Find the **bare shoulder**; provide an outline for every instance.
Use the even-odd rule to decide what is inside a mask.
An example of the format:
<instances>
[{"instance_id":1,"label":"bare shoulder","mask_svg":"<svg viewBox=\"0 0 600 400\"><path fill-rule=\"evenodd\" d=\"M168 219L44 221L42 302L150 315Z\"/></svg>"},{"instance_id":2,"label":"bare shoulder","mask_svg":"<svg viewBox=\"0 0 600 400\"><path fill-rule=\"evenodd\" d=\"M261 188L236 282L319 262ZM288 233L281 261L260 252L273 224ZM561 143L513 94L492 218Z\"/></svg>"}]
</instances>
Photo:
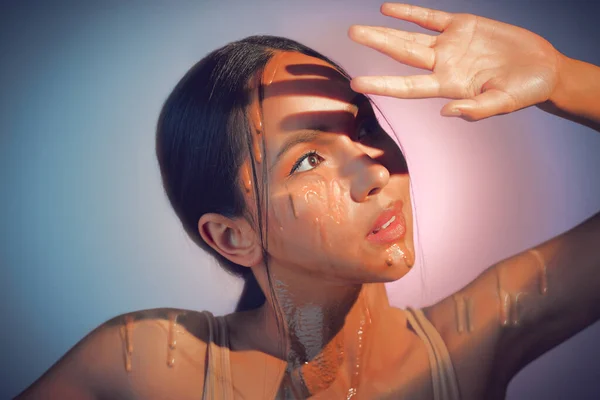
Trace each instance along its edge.
<instances>
[{"instance_id":1,"label":"bare shoulder","mask_svg":"<svg viewBox=\"0 0 600 400\"><path fill-rule=\"evenodd\" d=\"M201 398L205 366L208 331L206 316L196 311L173 309L153 309L134 312L117 316L99 326L79 342L30 387L20 395L17 399L50 398L71 398L88 399L111 398L129 399L140 398Z\"/></svg>"},{"instance_id":2,"label":"bare shoulder","mask_svg":"<svg viewBox=\"0 0 600 400\"><path fill-rule=\"evenodd\" d=\"M502 336L503 324L500 306L497 269L499 264L488 269L468 285L455 293L430 306L423 309L426 316L439 333L447 347L456 373L462 397L466 399L475 398L504 398L507 385L513 376L501 374L505 369L499 364L503 361L497 357L497 349ZM519 261L516 257L502 262L502 265Z\"/></svg>"},{"instance_id":3,"label":"bare shoulder","mask_svg":"<svg viewBox=\"0 0 600 400\"><path fill-rule=\"evenodd\" d=\"M517 372L533 360L600 319L600 276L597 272L600 262L598 247L600 236L600 212L570 230L539 245L492 265L462 290L426 309L426 314L437 329L448 346L457 374L464 398L502 398L508 384Z\"/></svg>"}]
</instances>

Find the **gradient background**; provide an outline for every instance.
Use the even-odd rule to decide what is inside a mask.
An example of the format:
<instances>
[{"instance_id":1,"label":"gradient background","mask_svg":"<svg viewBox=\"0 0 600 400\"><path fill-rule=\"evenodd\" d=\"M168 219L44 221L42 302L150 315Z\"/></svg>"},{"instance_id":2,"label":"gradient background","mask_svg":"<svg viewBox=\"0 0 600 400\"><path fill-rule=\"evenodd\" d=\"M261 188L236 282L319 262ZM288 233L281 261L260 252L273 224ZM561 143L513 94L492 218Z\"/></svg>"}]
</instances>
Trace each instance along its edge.
<instances>
[{"instance_id":1,"label":"gradient background","mask_svg":"<svg viewBox=\"0 0 600 400\"><path fill-rule=\"evenodd\" d=\"M2 6L0 21L0 172L2 192L0 199L0 312L3 318L0 341L0 399L12 397L29 385L90 330L115 315L134 310L161 307L176 307L225 313L232 311L242 284L224 273L184 235L162 191L154 150L154 128L162 102L189 67L214 48L251 34L272 34L293 37L338 61L353 74L407 74L417 72L347 40L346 29L353 23L384 25L418 31L423 29L379 15L380 1L238 1L122 2L23 2ZM424 264L420 261L409 276L388 286L392 302L398 306L431 304L465 285L491 264L566 231L600 209L600 134L533 108L475 123L439 117L444 100L377 100L392 125L407 154L413 180ZM598 7L594 1L426 0L415 4L457 12L469 12L524 27L545 37L566 55L600 65ZM531 364L515 378L508 389L508 399L588 399L600 397L600 324L596 324Z\"/></svg>"}]
</instances>

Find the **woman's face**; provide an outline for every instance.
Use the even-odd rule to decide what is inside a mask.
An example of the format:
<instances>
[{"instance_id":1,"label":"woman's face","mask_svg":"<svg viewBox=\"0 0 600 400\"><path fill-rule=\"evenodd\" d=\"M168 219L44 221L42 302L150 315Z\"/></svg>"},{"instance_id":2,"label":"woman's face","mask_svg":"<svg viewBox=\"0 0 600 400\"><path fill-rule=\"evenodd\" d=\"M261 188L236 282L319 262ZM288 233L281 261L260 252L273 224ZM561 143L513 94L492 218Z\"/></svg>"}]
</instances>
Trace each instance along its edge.
<instances>
[{"instance_id":1,"label":"woman's face","mask_svg":"<svg viewBox=\"0 0 600 400\"><path fill-rule=\"evenodd\" d=\"M327 62L298 53L282 52L276 54L266 67L262 79L264 97L261 114L257 95L249 108L249 117L254 127L254 154L259 177L263 166L267 168L269 196L267 210L269 264L278 268L289 268L332 281L363 283L395 280L406 274L414 262L412 212L406 163L400 150L394 142L379 126L372 108L366 97L351 90L349 82ZM248 189L248 165L242 168L242 185Z\"/></svg>"}]
</instances>

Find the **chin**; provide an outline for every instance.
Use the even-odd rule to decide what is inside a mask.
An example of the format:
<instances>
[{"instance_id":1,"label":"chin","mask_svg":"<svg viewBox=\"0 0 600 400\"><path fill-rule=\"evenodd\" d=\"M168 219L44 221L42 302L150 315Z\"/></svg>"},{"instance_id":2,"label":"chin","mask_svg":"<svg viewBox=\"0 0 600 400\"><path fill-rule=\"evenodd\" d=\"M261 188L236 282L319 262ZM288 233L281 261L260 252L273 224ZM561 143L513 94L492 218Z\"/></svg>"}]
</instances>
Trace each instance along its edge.
<instances>
[{"instance_id":1,"label":"chin","mask_svg":"<svg viewBox=\"0 0 600 400\"><path fill-rule=\"evenodd\" d=\"M393 282L398 280L406 276L411 270L412 269L405 265L392 268L392 269L389 273L389 275L390 279L386 281L389 282Z\"/></svg>"},{"instance_id":2,"label":"chin","mask_svg":"<svg viewBox=\"0 0 600 400\"><path fill-rule=\"evenodd\" d=\"M382 268L380 263L376 266L372 266L369 270L370 273L365 278L362 283L387 283L396 281L400 279L406 275L410 272L411 268L407 266L404 262L400 262L394 265L389 266L384 263L384 267Z\"/></svg>"}]
</instances>

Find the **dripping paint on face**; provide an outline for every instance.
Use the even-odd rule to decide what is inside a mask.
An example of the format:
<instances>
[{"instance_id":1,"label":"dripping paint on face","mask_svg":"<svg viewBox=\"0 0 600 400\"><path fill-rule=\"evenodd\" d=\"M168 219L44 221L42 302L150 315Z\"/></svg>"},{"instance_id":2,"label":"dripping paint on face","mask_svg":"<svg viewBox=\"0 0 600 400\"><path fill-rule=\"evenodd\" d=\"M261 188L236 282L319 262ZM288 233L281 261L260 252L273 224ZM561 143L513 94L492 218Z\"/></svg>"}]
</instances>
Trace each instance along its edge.
<instances>
[{"instance_id":1,"label":"dripping paint on face","mask_svg":"<svg viewBox=\"0 0 600 400\"><path fill-rule=\"evenodd\" d=\"M352 212L349 200L348 188L336 178L330 179L320 173L306 174L291 181L279 191L271 194L270 203L270 213L273 217L273 223L282 230L289 230L296 239L291 243L275 238L269 245L276 253L295 252L300 245L307 252L321 251L324 256L319 262L324 266L335 267L335 251L348 251L342 243L351 235L351 230L342 234L345 227L352 216Z\"/></svg>"},{"instance_id":2,"label":"dripping paint on face","mask_svg":"<svg viewBox=\"0 0 600 400\"><path fill-rule=\"evenodd\" d=\"M268 173L268 206L263 214L267 217L269 255L274 264L302 270L311 274L356 283L389 281L397 279L406 273L415 261L412 246L412 209L403 207L397 221L402 221L404 235L394 242L376 243L365 239L380 216L395 202L411 205L409 183L402 154L391 138L379 127L369 101L351 90L348 80L324 61L296 53L279 52L267 65L261 80L264 97L259 103L258 89L247 113L254 131L252 153L256 169L260 161ZM246 165L239 173L248 194L249 169Z\"/></svg>"},{"instance_id":3,"label":"dripping paint on face","mask_svg":"<svg viewBox=\"0 0 600 400\"><path fill-rule=\"evenodd\" d=\"M265 69L263 76L255 79L253 92L254 94L254 98L249 108L249 118L252 124L254 132L252 143L252 149L254 157L254 161L258 164L261 164L263 160L263 151L261 148L261 143L264 139L263 132L264 134L263 120L261 111L258 87L271 85L276 74L279 64L277 60L283 53L277 53L272 59Z\"/></svg>"},{"instance_id":4,"label":"dripping paint on face","mask_svg":"<svg viewBox=\"0 0 600 400\"><path fill-rule=\"evenodd\" d=\"M252 181L250 171L250 167L247 162L242 166L241 173L241 181L246 193L250 193L252 186Z\"/></svg>"},{"instance_id":5,"label":"dripping paint on face","mask_svg":"<svg viewBox=\"0 0 600 400\"><path fill-rule=\"evenodd\" d=\"M290 339L289 364L301 370L296 377L292 372L291 379L303 380L309 391L321 391L335 376L343 357L343 341L323 339L335 336L336 332L330 332L332 315L346 315L339 311L315 303L317 291L310 280L296 279L306 277L335 284L331 288L353 289L366 282L383 282L397 279L407 272L411 253L406 239L412 235L410 210L401 206L411 204L408 178L403 157L395 143L378 127L368 99L352 91L346 78L324 61L296 53L280 53L266 65L262 80L264 96L260 105L256 94L254 104L249 107L249 115L255 136L262 139L262 148L253 143L249 158L261 158L261 167L267 172L268 197L264 211L269 261L268 269L277 303L285 317ZM350 397L356 394L362 362L361 354L370 318L363 314L352 340L357 341L358 353L350 356L352 380ZM393 240L382 234L375 240L368 239L375 231L383 233L393 222L402 234Z\"/></svg>"},{"instance_id":6,"label":"dripping paint on face","mask_svg":"<svg viewBox=\"0 0 600 400\"><path fill-rule=\"evenodd\" d=\"M386 265L391 266L398 262L401 259L405 259L406 255L405 254L397 244L394 244L391 246L386 250L388 254L388 256L386 259Z\"/></svg>"},{"instance_id":7,"label":"dripping paint on face","mask_svg":"<svg viewBox=\"0 0 600 400\"><path fill-rule=\"evenodd\" d=\"M411 268L414 264L414 254L409 250L408 246L404 243L397 243L389 247L386 251L388 255L386 259L386 263L389 267L397 264L401 262L405 263L407 267Z\"/></svg>"},{"instance_id":8,"label":"dripping paint on face","mask_svg":"<svg viewBox=\"0 0 600 400\"><path fill-rule=\"evenodd\" d=\"M259 137L255 137L253 141L253 145L254 159L258 165L259 164L262 163L262 152L260 148Z\"/></svg>"}]
</instances>

